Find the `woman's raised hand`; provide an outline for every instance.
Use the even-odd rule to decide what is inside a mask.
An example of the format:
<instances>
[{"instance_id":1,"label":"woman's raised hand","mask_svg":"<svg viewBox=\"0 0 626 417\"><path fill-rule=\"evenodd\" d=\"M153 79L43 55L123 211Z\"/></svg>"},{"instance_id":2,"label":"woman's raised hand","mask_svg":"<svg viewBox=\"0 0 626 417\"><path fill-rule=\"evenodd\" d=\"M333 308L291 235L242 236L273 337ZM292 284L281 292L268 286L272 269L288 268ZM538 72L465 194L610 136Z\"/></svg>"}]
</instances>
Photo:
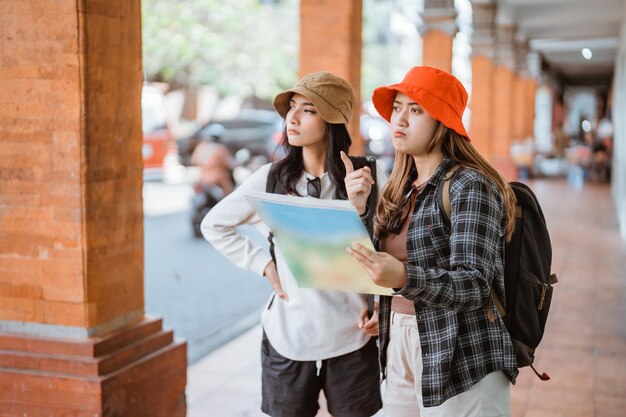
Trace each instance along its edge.
<instances>
[{"instance_id":1,"label":"woman's raised hand","mask_svg":"<svg viewBox=\"0 0 626 417\"><path fill-rule=\"evenodd\" d=\"M361 216L366 212L366 206L369 195L371 191L371 187L375 184L369 167L366 167L355 170L352 162L348 156L341 150L341 158L344 164L346 171L345 184L348 198Z\"/></svg>"}]
</instances>

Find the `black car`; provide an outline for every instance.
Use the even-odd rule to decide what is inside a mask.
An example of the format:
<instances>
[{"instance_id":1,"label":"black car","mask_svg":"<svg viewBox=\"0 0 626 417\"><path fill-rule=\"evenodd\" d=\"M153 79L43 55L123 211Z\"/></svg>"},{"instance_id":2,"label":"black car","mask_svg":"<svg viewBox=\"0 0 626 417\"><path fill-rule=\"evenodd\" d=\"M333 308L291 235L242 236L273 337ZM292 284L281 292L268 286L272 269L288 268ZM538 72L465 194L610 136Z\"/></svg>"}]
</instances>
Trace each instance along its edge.
<instances>
[{"instance_id":1,"label":"black car","mask_svg":"<svg viewBox=\"0 0 626 417\"><path fill-rule=\"evenodd\" d=\"M218 138L225 145L233 155L241 149L246 149L254 156L264 156L271 160L270 153L273 149L273 138L277 132L281 131L283 127L283 120L275 111L256 109L243 109L236 118L210 121L199 128L189 136L177 140L178 153L182 164L186 166L190 165L191 156L196 146L202 141L212 141Z\"/></svg>"}]
</instances>

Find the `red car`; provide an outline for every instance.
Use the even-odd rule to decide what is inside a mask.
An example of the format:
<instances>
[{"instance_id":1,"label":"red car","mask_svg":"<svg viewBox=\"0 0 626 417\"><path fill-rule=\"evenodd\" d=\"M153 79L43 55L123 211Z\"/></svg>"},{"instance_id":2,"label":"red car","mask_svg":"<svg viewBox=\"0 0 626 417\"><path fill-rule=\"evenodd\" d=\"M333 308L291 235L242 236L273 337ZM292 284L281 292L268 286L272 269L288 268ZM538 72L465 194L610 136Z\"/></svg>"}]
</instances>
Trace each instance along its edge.
<instances>
[{"instance_id":1,"label":"red car","mask_svg":"<svg viewBox=\"0 0 626 417\"><path fill-rule=\"evenodd\" d=\"M142 119L143 141L142 153L144 165L144 176L153 177L159 177L163 175L166 157L170 154L175 153L175 142L168 121L166 102L164 94L157 88L150 86L144 86L142 90Z\"/></svg>"}]
</instances>

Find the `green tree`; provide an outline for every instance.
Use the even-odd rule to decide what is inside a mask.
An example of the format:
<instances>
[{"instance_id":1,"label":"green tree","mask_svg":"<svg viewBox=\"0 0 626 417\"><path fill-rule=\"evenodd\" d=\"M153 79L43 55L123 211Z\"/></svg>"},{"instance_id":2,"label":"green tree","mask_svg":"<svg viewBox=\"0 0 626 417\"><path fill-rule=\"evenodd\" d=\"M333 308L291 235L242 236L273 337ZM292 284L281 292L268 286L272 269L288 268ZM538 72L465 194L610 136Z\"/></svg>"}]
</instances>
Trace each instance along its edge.
<instances>
[{"instance_id":1,"label":"green tree","mask_svg":"<svg viewBox=\"0 0 626 417\"><path fill-rule=\"evenodd\" d=\"M297 0L283 0L274 4L263 4L258 0L225 1L221 0L142 0L143 29L143 65L147 81L161 81L170 83L175 87L195 87L203 85L213 85L222 94L254 95L261 98L268 98L295 82L298 62L299 28L298 5Z\"/></svg>"}]
</instances>

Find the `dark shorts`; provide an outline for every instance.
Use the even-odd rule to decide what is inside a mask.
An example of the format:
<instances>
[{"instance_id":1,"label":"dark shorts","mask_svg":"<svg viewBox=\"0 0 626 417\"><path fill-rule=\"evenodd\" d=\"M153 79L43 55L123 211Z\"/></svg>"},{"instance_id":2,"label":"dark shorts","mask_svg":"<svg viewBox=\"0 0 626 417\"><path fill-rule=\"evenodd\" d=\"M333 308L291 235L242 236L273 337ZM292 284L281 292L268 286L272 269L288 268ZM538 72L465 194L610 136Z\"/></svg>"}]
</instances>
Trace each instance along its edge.
<instances>
[{"instance_id":1,"label":"dark shorts","mask_svg":"<svg viewBox=\"0 0 626 417\"><path fill-rule=\"evenodd\" d=\"M319 376L315 361L296 361L285 358L275 351L264 333L262 343L262 411L273 417L314 417L319 409L318 400L320 390L324 391L329 411L333 417L368 417L374 415L382 406L380 393L379 368L377 358L377 348L375 339L371 339L365 346L358 350L338 357L323 360Z\"/></svg>"}]
</instances>

